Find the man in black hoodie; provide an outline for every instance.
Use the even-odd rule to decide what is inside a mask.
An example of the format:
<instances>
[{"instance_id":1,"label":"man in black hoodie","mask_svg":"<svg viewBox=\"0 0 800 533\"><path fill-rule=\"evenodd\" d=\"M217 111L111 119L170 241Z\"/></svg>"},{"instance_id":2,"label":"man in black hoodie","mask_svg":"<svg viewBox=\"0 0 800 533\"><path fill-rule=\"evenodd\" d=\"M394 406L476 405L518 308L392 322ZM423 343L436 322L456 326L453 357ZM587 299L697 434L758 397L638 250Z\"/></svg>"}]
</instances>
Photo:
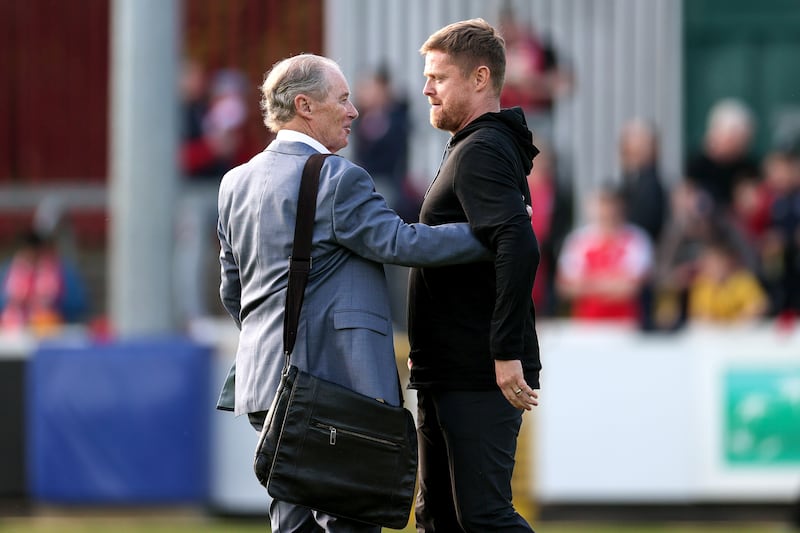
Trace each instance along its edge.
<instances>
[{"instance_id":1,"label":"man in black hoodie","mask_svg":"<svg viewBox=\"0 0 800 533\"><path fill-rule=\"evenodd\" d=\"M411 387L418 390L418 433L420 445L420 491L415 512L419 532L529 532L533 530L513 508L511 483L517 439L523 412L537 405L540 363L531 292L539 259L538 245L525 207L531 201L526 179L537 151L520 108L501 110L499 100L505 69L505 47L501 36L481 18L452 24L433 34L420 49L425 58L425 94L430 102L430 124L452 134L440 167L421 208L420 219L424 223L468 222L478 239L495 253L495 261L452 267L413 269L409 289L409 333L411 345Z\"/></svg>"}]
</instances>

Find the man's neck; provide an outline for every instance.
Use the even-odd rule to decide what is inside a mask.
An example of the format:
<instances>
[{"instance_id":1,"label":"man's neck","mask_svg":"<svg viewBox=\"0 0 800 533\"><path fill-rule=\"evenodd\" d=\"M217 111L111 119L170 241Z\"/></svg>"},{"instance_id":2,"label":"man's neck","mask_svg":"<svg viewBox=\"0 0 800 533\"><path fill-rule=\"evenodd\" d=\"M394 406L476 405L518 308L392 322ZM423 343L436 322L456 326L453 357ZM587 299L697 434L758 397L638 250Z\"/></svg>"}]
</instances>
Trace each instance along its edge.
<instances>
[{"instance_id":1,"label":"man's neck","mask_svg":"<svg viewBox=\"0 0 800 533\"><path fill-rule=\"evenodd\" d=\"M451 136L456 134L470 124L479 117L487 113L498 112L501 110L499 99L494 98L489 100L489 99L480 101L475 105L470 108L473 110L457 131L451 132Z\"/></svg>"},{"instance_id":2,"label":"man's neck","mask_svg":"<svg viewBox=\"0 0 800 533\"><path fill-rule=\"evenodd\" d=\"M305 132L286 126L279 130L276 138L279 140L283 140L293 142L301 142L313 148L321 153L331 153L329 149L312 136Z\"/></svg>"}]
</instances>

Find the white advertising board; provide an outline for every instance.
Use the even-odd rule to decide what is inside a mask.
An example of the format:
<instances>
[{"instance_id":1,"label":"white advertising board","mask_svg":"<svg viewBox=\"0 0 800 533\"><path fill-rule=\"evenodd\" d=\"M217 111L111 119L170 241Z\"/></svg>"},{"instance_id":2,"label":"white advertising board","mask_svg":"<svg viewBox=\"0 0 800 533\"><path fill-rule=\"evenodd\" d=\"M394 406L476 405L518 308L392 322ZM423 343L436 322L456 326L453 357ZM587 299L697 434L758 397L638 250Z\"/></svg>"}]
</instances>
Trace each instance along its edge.
<instances>
[{"instance_id":1,"label":"white advertising board","mask_svg":"<svg viewBox=\"0 0 800 533\"><path fill-rule=\"evenodd\" d=\"M534 475L531 480L531 490L541 502L629 502L788 501L800 494L800 334L779 334L771 324L745 329L696 328L676 334L644 335L623 326L558 323L545 324L539 328L543 363L541 403L536 422Z\"/></svg>"}]
</instances>

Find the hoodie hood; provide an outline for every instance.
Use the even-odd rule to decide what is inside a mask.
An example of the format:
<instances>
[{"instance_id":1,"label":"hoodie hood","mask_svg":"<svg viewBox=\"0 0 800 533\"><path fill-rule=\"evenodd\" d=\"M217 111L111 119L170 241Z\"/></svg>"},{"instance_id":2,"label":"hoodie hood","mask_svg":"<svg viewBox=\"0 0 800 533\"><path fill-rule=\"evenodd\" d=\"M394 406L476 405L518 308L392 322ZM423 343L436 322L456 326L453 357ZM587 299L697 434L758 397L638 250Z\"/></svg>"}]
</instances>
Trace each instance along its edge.
<instances>
[{"instance_id":1,"label":"hoodie hood","mask_svg":"<svg viewBox=\"0 0 800 533\"><path fill-rule=\"evenodd\" d=\"M491 112L480 116L454 135L450 142L450 146L454 146L460 141L479 129L490 128L497 130L513 140L518 154L527 174L531 171L533 158L540 152L532 141L532 134L527 127L524 114L519 106L514 108L503 109L499 112Z\"/></svg>"}]
</instances>

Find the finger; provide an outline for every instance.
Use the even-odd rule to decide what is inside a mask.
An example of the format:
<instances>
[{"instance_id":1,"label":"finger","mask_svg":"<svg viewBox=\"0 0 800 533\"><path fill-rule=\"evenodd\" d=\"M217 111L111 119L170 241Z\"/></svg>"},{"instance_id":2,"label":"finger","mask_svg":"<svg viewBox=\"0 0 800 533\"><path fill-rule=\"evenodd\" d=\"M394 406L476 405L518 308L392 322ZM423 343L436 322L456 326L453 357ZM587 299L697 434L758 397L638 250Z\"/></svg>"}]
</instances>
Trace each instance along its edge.
<instances>
[{"instance_id":1,"label":"finger","mask_svg":"<svg viewBox=\"0 0 800 533\"><path fill-rule=\"evenodd\" d=\"M534 406L538 406L538 392L534 389L527 385L527 383L523 383L518 389L522 391L517 395L521 402L530 407Z\"/></svg>"},{"instance_id":2,"label":"finger","mask_svg":"<svg viewBox=\"0 0 800 533\"><path fill-rule=\"evenodd\" d=\"M523 393L526 403L531 406L538 406L539 404L538 398L539 398L538 391L531 389L530 391Z\"/></svg>"},{"instance_id":3,"label":"finger","mask_svg":"<svg viewBox=\"0 0 800 533\"><path fill-rule=\"evenodd\" d=\"M518 409L525 409L525 404L521 397L524 396L524 391L519 394L520 395L516 394L516 388L506 388L501 389L504 396L509 403L514 407Z\"/></svg>"},{"instance_id":4,"label":"finger","mask_svg":"<svg viewBox=\"0 0 800 533\"><path fill-rule=\"evenodd\" d=\"M514 385L511 385L513 391L518 395L530 395L535 394L534 389L530 387L522 376L520 376L514 381Z\"/></svg>"},{"instance_id":5,"label":"finger","mask_svg":"<svg viewBox=\"0 0 800 533\"><path fill-rule=\"evenodd\" d=\"M514 395L515 404L520 406L526 403L525 399L527 396L525 389L527 388L523 386L519 386L512 390Z\"/></svg>"},{"instance_id":6,"label":"finger","mask_svg":"<svg viewBox=\"0 0 800 533\"><path fill-rule=\"evenodd\" d=\"M525 390L519 395L521 396L535 400L538 400L539 396L538 392L533 389L529 388Z\"/></svg>"},{"instance_id":7,"label":"finger","mask_svg":"<svg viewBox=\"0 0 800 533\"><path fill-rule=\"evenodd\" d=\"M522 388L518 388L513 391L513 398L509 399L510 404L518 409L523 410L531 410L532 406L529 402L529 397Z\"/></svg>"}]
</instances>

